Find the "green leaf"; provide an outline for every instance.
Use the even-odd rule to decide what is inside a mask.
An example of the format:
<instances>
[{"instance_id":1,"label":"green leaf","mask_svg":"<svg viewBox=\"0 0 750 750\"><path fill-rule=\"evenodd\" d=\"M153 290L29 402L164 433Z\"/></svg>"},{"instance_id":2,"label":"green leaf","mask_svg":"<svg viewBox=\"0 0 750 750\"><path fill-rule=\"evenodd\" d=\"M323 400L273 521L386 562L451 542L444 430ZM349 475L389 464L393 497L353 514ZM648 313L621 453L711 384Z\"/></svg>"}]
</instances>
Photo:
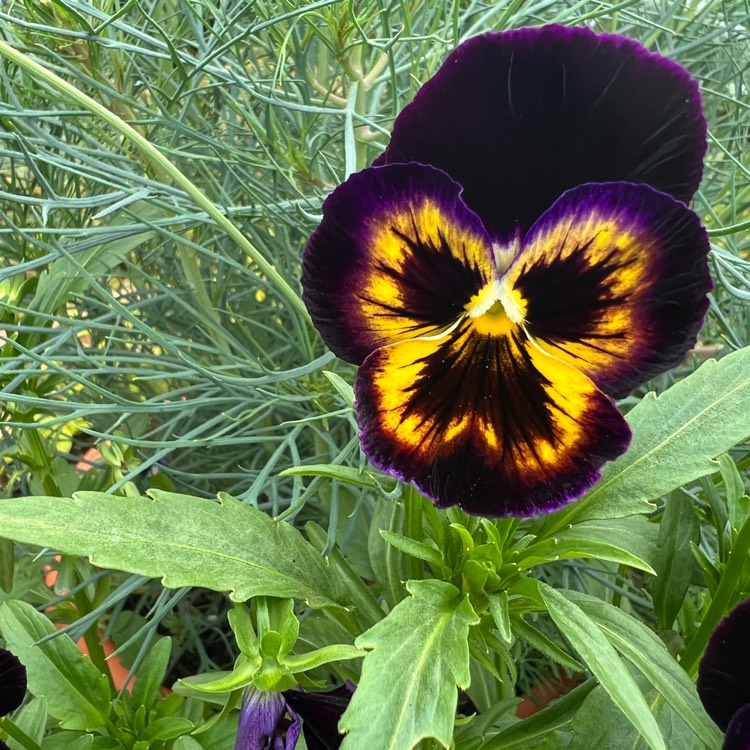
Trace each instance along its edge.
<instances>
[{"instance_id":1,"label":"green leaf","mask_svg":"<svg viewBox=\"0 0 750 750\"><path fill-rule=\"evenodd\" d=\"M728 454L724 454L718 458L719 468L725 488L728 511L731 525L733 529L739 529L750 511L750 500L745 493L744 482L733 459Z\"/></svg>"},{"instance_id":2,"label":"green leaf","mask_svg":"<svg viewBox=\"0 0 750 750\"><path fill-rule=\"evenodd\" d=\"M55 632L55 628L49 620L28 603L9 599L0 608L0 629L9 649L18 656L27 669L29 691L36 697L46 697L48 713L60 721L61 727L74 730L91 730L104 726L111 707L111 695L108 678L99 672L90 659L84 656L68 636L62 635L37 645L40 640Z\"/></svg>"},{"instance_id":3,"label":"green leaf","mask_svg":"<svg viewBox=\"0 0 750 750\"><path fill-rule=\"evenodd\" d=\"M631 516L626 518L598 520L580 523L559 532L553 537L528 546L517 560L521 569L527 569L551 560L579 558L602 559L637 568L653 574L654 570L649 562L653 557L659 527L641 516Z\"/></svg>"},{"instance_id":4,"label":"green leaf","mask_svg":"<svg viewBox=\"0 0 750 750\"><path fill-rule=\"evenodd\" d=\"M488 594L488 600L489 610L494 621L495 625L502 640L509 644L512 640L512 634L511 625L508 607L508 591L503 591L499 594Z\"/></svg>"},{"instance_id":5,"label":"green leaf","mask_svg":"<svg viewBox=\"0 0 750 750\"><path fill-rule=\"evenodd\" d=\"M565 595L593 620L610 643L629 661L635 666L687 724L695 735L711 748L718 747L721 743L722 733L706 713L699 699L694 685L684 670L669 653L661 640L644 624L613 606L595 597L577 592L569 591Z\"/></svg>"},{"instance_id":6,"label":"green leaf","mask_svg":"<svg viewBox=\"0 0 750 750\"><path fill-rule=\"evenodd\" d=\"M467 687L470 679L468 639L469 627L479 621L466 598L461 597L457 588L441 580L409 581L407 587L411 596L401 602L382 620L356 640L356 646L373 650L364 658L361 681L340 723L340 729L348 733L342 744L342 750L409 750L423 738L433 737L447 748L451 742L457 701L456 686Z\"/></svg>"},{"instance_id":7,"label":"green leaf","mask_svg":"<svg viewBox=\"0 0 750 750\"><path fill-rule=\"evenodd\" d=\"M137 671L132 692L133 705L138 706L142 705L149 709L153 706L159 690L162 686L168 667L172 644L170 637L162 637L151 648Z\"/></svg>"},{"instance_id":8,"label":"green leaf","mask_svg":"<svg viewBox=\"0 0 750 750\"><path fill-rule=\"evenodd\" d=\"M553 702L537 713L519 722L504 730L481 746L481 750L508 750L512 748L523 750L536 746L529 743L555 732L559 728L564 726L572 720L586 698L597 685L594 679L589 679L570 692Z\"/></svg>"},{"instance_id":9,"label":"green leaf","mask_svg":"<svg viewBox=\"0 0 750 750\"><path fill-rule=\"evenodd\" d=\"M403 553L424 561L437 568L444 567L444 562L441 553L433 547L427 544L387 530L381 530L380 532L383 538L391 545L395 547Z\"/></svg>"},{"instance_id":10,"label":"green leaf","mask_svg":"<svg viewBox=\"0 0 750 750\"><path fill-rule=\"evenodd\" d=\"M693 577L696 562L692 547L700 542L700 527L698 518L692 503L687 498L674 494L667 499L659 528L659 534L656 554L654 558L654 568L657 576L653 582L652 590L655 612L662 630L671 629L681 608Z\"/></svg>"},{"instance_id":11,"label":"green leaf","mask_svg":"<svg viewBox=\"0 0 750 750\"><path fill-rule=\"evenodd\" d=\"M604 467L601 480L585 497L560 516L566 522L644 513L650 502L677 488L715 471L717 467L714 459L748 437L750 429L750 347L729 354L719 361L708 361L692 374L657 397L651 392L626 416L634 433L631 444L624 456Z\"/></svg>"},{"instance_id":12,"label":"green leaf","mask_svg":"<svg viewBox=\"0 0 750 750\"><path fill-rule=\"evenodd\" d=\"M295 476L318 476L336 480L348 485L373 490L378 489L378 484L370 474L353 467L344 466L336 464L312 464L293 467L281 471L279 475L284 477Z\"/></svg>"},{"instance_id":13,"label":"green leaf","mask_svg":"<svg viewBox=\"0 0 750 750\"><path fill-rule=\"evenodd\" d=\"M378 498L375 505L368 538L368 553L373 572L388 605L392 608L405 597L406 591L403 582L406 578L405 569L405 557L403 553L384 539L381 532L386 530L403 535L404 527L404 509L402 504Z\"/></svg>"},{"instance_id":14,"label":"green leaf","mask_svg":"<svg viewBox=\"0 0 750 750\"><path fill-rule=\"evenodd\" d=\"M167 588L198 586L218 591L229 591L233 600L242 601L260 595L306 600L312 607L332 604L332 588L324 560L296 529L226 495L217 502L180 494L151 489L148 497L122 497L96 492L79 492L72 498L34 497L0 501L0 528L3 536L22 542L55 549L66 554L88 557L95 565L161 579Z\"/></svg>"},{"instance_id":15,"label":"green leaf","mask_svg":"<svg viewBox=\"0 0 750 750\"><path fill-rule=\"evenodd\" d=\"M667 750L657 724L639 688L616 652L594 622L575 604L570 601L561 593L546 584L540 583L540 590L553 621L577 651L615 703L645 739L652 750Z\"/></svg>"},{"instance_id":16,"label":"green leaf","mask_svg":"<svg viewBox=\"0 0 750 750\"><path fill-rule=\"evenodd\" d=\"M361 649L355 646L346 644L333 644L304 654L290 655L284 658L282 662L283 666L295 673L311 670L332 662L361 658L366 655Z\"/></svg>"},{"instance_id":17,"label":"green leaf","mask_svg":"<svg viewBox=\"0 0 750 750\"><path fill-rule=\"evenodd\" d=\"M14 714L13 721L16 727L38 744L42 744L42 739L45 731L48 714L46 697L36 697L26 703ZM9 737L7 743L9 750L26 750L25 746L12 737Z\"/></svg>"},{"instance_id":18,"label":"green leaf","mask_svg":"<svg viewBox=\"0 0 750 750\"><path fill-rule=\"evenodd\" d=\"M590 694L573 718L570 727L573 739L567 750L646 750L647 746L633 726L614 704L606 691L599 687ZM676 750L706 750L706 745L698 740L681 717L663 699L656 690L648 689L645 685L647 701L655 717L668 748ZM715 744L708 746L713 750L717 750L721 746Z\"/></svg>"},{"instance_id":19,"label":"green leaf","mask_svg":"<svg viewBox=\"0 0 750 750\"><path fill-rule=\"evenodd\" d=\"M43 750L91 750L93 744L94 736L90 734L82 734L74 732L61 732L56 734L47 736L44 740Z\"/></svg>"},{"instance_id":20,"label":"green leaf","mask_svg":"<svg viewBox=\"0 0 750 750\"><path fill-rule=\"evenodd\" d=\"M353 406L355 398L353 387L337 374L331 371L323 370L323 374L335 388L349 406Z\"/></svg>"}]
</instances>

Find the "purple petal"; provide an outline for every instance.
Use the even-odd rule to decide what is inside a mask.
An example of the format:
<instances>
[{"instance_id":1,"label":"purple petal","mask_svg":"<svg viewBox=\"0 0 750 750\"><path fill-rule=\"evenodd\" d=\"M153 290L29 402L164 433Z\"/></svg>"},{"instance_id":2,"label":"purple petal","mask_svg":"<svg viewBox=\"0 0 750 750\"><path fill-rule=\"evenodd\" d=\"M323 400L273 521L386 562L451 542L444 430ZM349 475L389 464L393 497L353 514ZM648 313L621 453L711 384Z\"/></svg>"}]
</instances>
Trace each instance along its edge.
<instances>
[{"instance_id":1,"label":"purple petal","mask_svg":"<svg viewBox=\"0 0 750 750\"><path fill-rule=\"evenodd\" d=\"M546 351L582 371L612 398L622 398L645 381L677 365L694 344L709 303L707 295L712 287L708 267L709 241L697 215L680 202L643 184L605 183L580 186L565 193L533 226L504 278L523 301L526 330Z\"/></svg>"},{"instance_id":2,"label":"purple petal","mask_svg":"<svg viewBox=\"0 0 750 750\"><path fill-rule=\"evenodd\" d=\"M6 649L0 647L0 716L10 713L22 704L26 693L27 681L26 669L17 657Z\"/></svg>"},{"instance_id":3,"label":"purple petal","mask_svg":"<svg viewBox=\"0 0 750 750\"><path fill-rule=\"evenodd\" d=\"M725 740L722 750L750 750L750 705L746 705L737 711L732 718L726 731Z\"/></svg>"},{"instance_id":4,"label":"purple petal","mask_svg":"<svg viewBox=\"0 0 750 750\"><path fill-rule=\"evenodd\" d=\"M521 329L492 308L480 317L468 318L449 334L393 344L373 352L359 369L355 387L357 414L363 450L377 467L417 487L440 507L458 505L467 512L487 516L530 515L552 510L580 496L599 478L601 465L623 453L631 437L627 424L612 402L582 373L546 353L527 340Z\"/></svg>"},{"instance_id":5,"label":"purple petal","mask_svg":"<svg viewBox=\"0 0 750 750\"><path fill-rule=\"evenodd\" d=\"M495 274L490 241L478 218L461 201L461 188L445 174L430 167L412 164L370 168L353 175L325 200L323 221L313 234L303 255L303 297L315 324L327 345L340 357L358 365L377 347L416 336L433 335L455 321L475 293Z\"/></svg>"},{"instance_id":6,"label":"purple petal","mask_svg":"<svg viewBox=\"0 0 750 750\"><path fill-rule=\"evenodd\" d=\"M309 692L298 689L286 691L285 695L288 705L295 708L302 718L304 735L308 750L337 750L343 740L343 736L338 732L338 723L349 703L355 687L350 681L339 687L323 692Z\"/></svg>"},{"instance_id":7,"label":"purple petal","mask_svg":"<svg viewBox=\"0 0 750 750\"><path fill-rule=\"evenodd\" d=\"M518 228L524 231L568 188L591 182L627 181L645 183L688 203L699 185L706 146L705 128L696 81L678 64L644 49L637 41L614 35L598 35L587 29L552 25L538 28L488 33L472 38L457 48L396 119L390 144L377 163L419 162L443 169L465 188L464 201L479 215L490 233L500 241L510 241Z\"/></svg>"},{"instance_id":8,"label":"purple petal","mask_svg":"<svg viewBox=\"0 0 750 750\"><path fill-rule=\"evenodd\" d=\"M710 637L706 650L699 666L697 685L698 694L708 714L721 729L725 732L736 712L750 704L750 640L747 635L750 631L750 598L739 605L725 618L719 624Z\"/></svg>"},{"instance_id":9,"label":"purple petal","mask_svg":"<svg viewBox=\"0 0 750 750\"><path fill-rule=\"evenodd\" d=\"M294 733L284 733L282 720L286 711L286 703L281 693L270 691L260 691L252 685L245 689L243 697L235 750L267 750L271 747L275 750L294 750L299 734L299 729Z\"/></svg>"}]
</instances>

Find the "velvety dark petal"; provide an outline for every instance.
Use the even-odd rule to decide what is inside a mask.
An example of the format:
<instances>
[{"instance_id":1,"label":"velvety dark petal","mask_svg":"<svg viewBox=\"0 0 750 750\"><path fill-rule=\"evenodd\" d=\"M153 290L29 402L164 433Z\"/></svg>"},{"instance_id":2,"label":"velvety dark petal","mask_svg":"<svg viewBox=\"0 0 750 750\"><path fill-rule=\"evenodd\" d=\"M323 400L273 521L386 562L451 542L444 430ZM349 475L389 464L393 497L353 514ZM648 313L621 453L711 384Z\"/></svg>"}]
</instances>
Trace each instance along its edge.
<instances>
[{"instance_id":1,"label":"velvety dark petal","mask_svg":"<svg viewBox=\"0 0 750 750\"><path fill-rule=\"evenodd\" d=\"M737 711L732 718L726 731L725 740L723 746L723 750L750 750L750 705L746 705Z\"/></svg>"},{"instance_id":2,"label":"velvety dark petal","mask_svg":"<svg viewBox=\"0 0 750 750\"><path fill-rule=\"evenodd\" d=\"M381 348L368 357L358 372L355 391L363 449L376 466L412 484L442 507L457 505L469 512L488 516L529 515L553 509L578 497L598 479L600 466L624 452L630 437L628 425L612 403L584 374L548 355L526 339L520 327L505 319L503 312L492 309L481 317L464 319L451 333L438 337L418 339Z\"/></svg>"},{"instance_id":3,"label":"velvety dark petal","mask_svg":"<svg viewBox=\"0 0 750 750\"><path fill-rule=\"evenodd\" d=\"M584 185L566 192L533 226L501 282L516 293L527 331L546 351L586 373L605 393L619 399L650 378L677 365L694 344L709 304L707 294L712 287L708 268L709 242L697 215L680 202L645 185L612 183Z\"/></svg>"},{"instance_id":4,"label":"velvety dark petal","mask_svg":"<svg viewBox=\"0 0 750 750\"><path fill-rule=\"evenodd\" d=\"M490 243L479 219L463 205L460 186L435 168L412 164L370 168L355 174L333 192L323 205L324 219L313 234L303 255L303 297L315 324L327 345L339 356L358 365L377 347L419 335L434 334L455 321L475 293L495 274Z\"/></svg>"},{"instance_id":5,"label":"velvety dark petal","mask_svg":"<svg viewBox=\"0 0 750 750\"><path fill-rule=\"evenodd\" d=\"M281 693L270 691L260 691L250 685L244 692L235 749L239 750L294 750L299 736L300 729L298 720L290 726L285 726L283 719L286 709L286 703Z\"/></svg>"},{"instance_id":6,"label":"velvety dark petal","mask_svg":"<svg viewBox=\"0 0 750 750\"><path fill-rule=\"evenodd\" d=\"M589 182L625 181L646 183L687 203L699 185L706 146L706 130L696 81L676 63L647 51L635 40L613 35L599 35L587 29L552 25L538 28L488 33L472 38L457 48L397 118L389 146L377 163L417 161L445 170L465 188L464 200L482 219L487 229L499 240L511 240L518 226L525 231L566 189Z\"/></svg>"},{"instance_id":7,"label":"velvety dark petal","mask_svg":"<svg viewBox=\"0 0 750 750\"><path fill-rule=\"evenodd\" d=\"M21 705L25 697L27 685L27 678L26 669L17 657L6 649L0 647L0 716L8 714L13 711Z\"/></svg>"},{"instance_id":8,"label":"velvety dark petal","mask_svg":"<svg viewBox=\"0 0 750 750\"><path fill-rule=\"evenodd\" d=\"M719 624L711 636L699 667L697 686L698 693L706 711L718 726L725 732L736 712L750 703L750 619L750 599L739 605L725 618Z\"/></svg>"},{"instance_id":9,"label":"velvety dark petal","mask_svg":"<svg viewBox=\"0 0 750 750\"><path fill-rule=\"evenodd\" d=\"M308 750L337 750L340 746L344 736L338 732L338 723L349 703L355 688L351 681L329 691L309 692L298 689L287 691L285 695L288 706L293 707L301 717L303 722L303 730Z\"/></svg>"}]
</instances>

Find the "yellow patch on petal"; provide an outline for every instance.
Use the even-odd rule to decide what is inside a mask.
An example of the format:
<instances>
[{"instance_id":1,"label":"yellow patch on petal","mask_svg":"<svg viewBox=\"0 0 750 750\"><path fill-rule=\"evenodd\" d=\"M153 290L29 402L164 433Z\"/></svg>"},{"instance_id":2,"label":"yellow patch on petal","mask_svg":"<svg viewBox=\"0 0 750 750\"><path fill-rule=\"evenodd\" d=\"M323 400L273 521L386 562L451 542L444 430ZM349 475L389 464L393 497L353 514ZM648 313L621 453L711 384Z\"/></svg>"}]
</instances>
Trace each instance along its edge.
<instances>
[{"instance_id":1,"label":"yellow patch on petal","mask_svg":"<svg viewBox=\"0 0 750 750\"><path fill-rule=\"evenodd\" d=\"M577 216L572 214L555 223L550 222L535 234L502 279L523 301L524 318L530 332L546 352L582 370L595 380L600 373L613 366L617 367L630 356L638 337L641 320L641 299L652 293L652 266L654 254L658 254L657 238L644 229L635 228L622 216L591 208Z\"/></svg>"},{"instance_id":2,"label":"yellow patch on petal","mask_svg":"<svg viewBox=\"0 0 750 750\"><path fill-rule=\"evenodd\" d=\"M367 228L368 240L372 261L363 279L359 293L359 314L371 321L372 328L390 341L404 340L419 335L433 335L444 329L447 321L436 323L420 319L414 297L428 292L426 274L421 273L420 269L437 263L454 265L452 273L461 274L461 268L470 269L474 276L487 281L493 279L494 271L490 250L484 237L456 225L435 201L426 198L406 204L403 209L380 214L371 220ZM448 283L453 283L453 279L447 277Z\"/></svg>"},{"instance_id":3,"label":"yellow patch on petal","mask_svg":"<svg viewBox=\"0 0 750 750\"><path fill-rule=\"evenodd\" d=\"M463 501L450 495L452 485L465 483L469 489L497 483L498 491L520 493L529 488L533 496L560 493L581 483L587 466L598 459L602 423L615 423L614 439L621 445L627 430L611 401L583 374L559 359L550 356L526 337L522 328L508 320L506 313L492 309L476 319L467 317L454 331L438 337L415 339L381 348L369 356L359 373L359 411L365 448L377 463L395 468L397 475L416 482L423 490L445 504ZM480 464L480 468L462 470L461 460ZM507 327L507 333L498 333L500 327Z\"/></svg>"}]
</instances>

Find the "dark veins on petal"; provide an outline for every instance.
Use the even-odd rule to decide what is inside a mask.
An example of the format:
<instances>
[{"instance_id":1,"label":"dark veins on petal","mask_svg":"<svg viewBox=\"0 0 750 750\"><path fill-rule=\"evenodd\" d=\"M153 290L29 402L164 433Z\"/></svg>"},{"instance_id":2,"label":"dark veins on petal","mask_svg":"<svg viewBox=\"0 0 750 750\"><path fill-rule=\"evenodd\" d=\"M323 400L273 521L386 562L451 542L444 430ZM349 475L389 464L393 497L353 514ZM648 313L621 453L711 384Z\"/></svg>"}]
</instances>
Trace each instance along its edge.
<instances>
[{"instance_id":1,"label":"dark veins on petal","mask_svg":"<svg viewBox=\"0 0 750 750\"><path fill-rule=\"evenodd\" d=\"M454 322L464 310L464 305L468 302L467 291L478 286L481 278L477 269L463 263L454 253L440 230L437 244L421 236L418 225L413 221L413 232L410 236L393 226L390 231L410 250L401 267L397 270L382 263L377 264L379 271L400 283L404 293L401 303L390 305L380 302L383 309L399 315L404 314L419 324L444 326ZM359 296L363 301L371 301L364 290Z\"/></svg>"},{"instance_id":2,"label":"dark veins on petal","mask_svg":"<svg viewBox=\"0 0 750 750\"><path fill-rule=\"evenodd\" d=\"M517 287L528 301L528 317L535 322L529 328L530 333L551 342L579 342L585 338L615 338L619 334L605 334L597 332L597 322L604 311L622 304L629 298L627 294L616 294L611 291L615 281L615 273L627 268L633 261L622 260L614 248L604 260L594 265L588 262L584 254L587 245L581 245L578 251L564 257L538 259L524 270ZM582 290L586 290L587 294L582 296ZM554 266L552 274L549 266Z\"/></svg>"},{"instance_id":3,"label":"dark veins on petal","mask_svg":"<svg viewBox=\"0 0 750 750\"><path fill-rule=\"evenodd\" d=\"M628 181L646 183L688 203L699 184L705 147L705 127L697 85L681 66L645 50L638 42L618 36L596 34L587 29L554 26L489 33L474 37L458 47L397 118L389 146L376 164L416 161L442 168L464 187L466 204L480 215L491 234L507 242L519 226L523 231L568 188L590 182Z\"/></svg>"}]
</instances>

